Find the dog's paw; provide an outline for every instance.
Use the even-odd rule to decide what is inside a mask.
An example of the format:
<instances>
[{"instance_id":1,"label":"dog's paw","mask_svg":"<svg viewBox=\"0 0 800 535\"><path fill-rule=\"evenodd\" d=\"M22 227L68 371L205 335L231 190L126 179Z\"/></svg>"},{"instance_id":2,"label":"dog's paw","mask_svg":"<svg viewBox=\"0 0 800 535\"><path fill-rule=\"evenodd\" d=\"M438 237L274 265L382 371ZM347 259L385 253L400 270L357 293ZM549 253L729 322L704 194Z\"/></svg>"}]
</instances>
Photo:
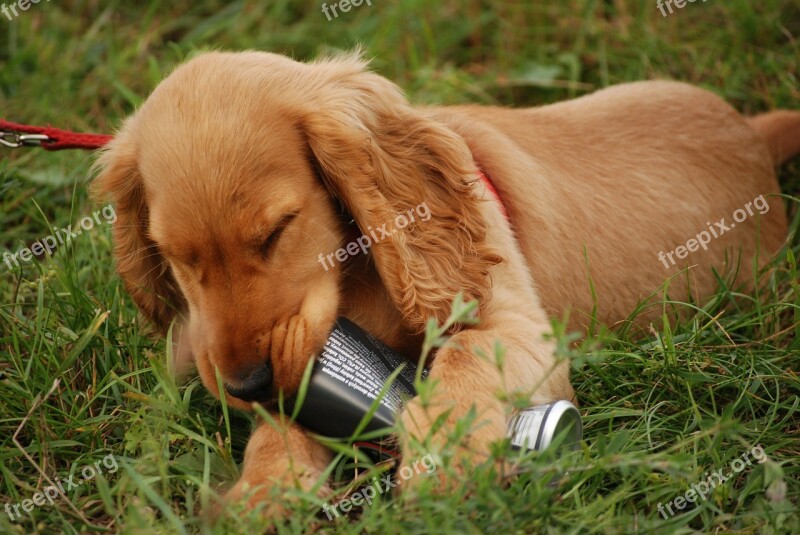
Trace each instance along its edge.
<instances>
[{"instance_id":1,"label":"dog's paw","mask_svg":"<svg viewBox=\"0 0 800 535\"><path fill-rule=\"evenodd\" d=\"M246 510L257 511L266 518L281 520L287 513L287 504L326 498L332 493L324 477L324 471L331 458L331 452L306 435L304 431L294 425L282 428L265 423L255 430L246 448L244 462L240 478L223 498L223 506L229 506L234 509L243 505Z\"/></svg>"},{"instance_id":2,"label":"dog's paw","mask_svg":"<svg viewBox=\"0 0 800 535\"><path fill-rule=\"evenodd\" d=\"M244 504L245 509L252 511L258 511L262 517L277 521L287 518L288 508L294 499L288 497L297 490L303 493L314 493L317 497L324 498L332 494L331 490L326 484L314 489L315 477L309 477L307 481L294 484L287 482L277 483L273 480L262 483L258 483L242 478L223 496L223 504L234 506L238 504ZM300 499L295 497L294 501Z\"/></svg>"},{"instance_id":3,"label":"dog's paw","mask_svg":"<svg viewBox=\"0 0 800 535\"><path fill-rule=\"evenodd\" d=\"M425 484L431 484L435 492L447 492L467 479L473 468L492 459L491 450L492 444L505 438L505 418L500 401L488 399L481 401L470 399L469 403L454 401L469 399L465 396L454 397L442 388L433 399L425 403L419 398L411 399L400 415L400 440L402 459L397 471L398 491L403 492ZM446 459L446 467L441 464ZM427 480L433 483L422 483Z\"/></svg>"},{"instance_id":4,"label":"dog's paw","mask_svg":"<svg viewBox=\"0 0 800 535\"><path fill-rule=\"evenodd\" d=\"M220 504L217 504L213 512L214 517L218 517L223 513L223 509L230 508L236 510L257 511L258 516L272 522L279 522L287 518L290 510L296 503L302 500L301 493L312 494L319 498L324 499L332 495L332 491L327 484L318 484L321 473L313 469L296 470L290 473L268 475L244 474L234 486L225 493Z\"/></svg>"},{"instance_id":5,"label":"dog's paw","mask_svg":"<svg viewBox=\"0 0 800 535\"><path fill-rule=\"evenodd\" d=\"M243 504L245 509L249 511L258 510L264 518L277 521L287 517L287 509L283 504L274 502L273 498L277 492L280 492L279 488L269 483L254 486L251 482L241 479L224 495L222 502L218 507L217 512L221 513L223 508L240 508L239 506Z\"/></svg>"}]
</instances>

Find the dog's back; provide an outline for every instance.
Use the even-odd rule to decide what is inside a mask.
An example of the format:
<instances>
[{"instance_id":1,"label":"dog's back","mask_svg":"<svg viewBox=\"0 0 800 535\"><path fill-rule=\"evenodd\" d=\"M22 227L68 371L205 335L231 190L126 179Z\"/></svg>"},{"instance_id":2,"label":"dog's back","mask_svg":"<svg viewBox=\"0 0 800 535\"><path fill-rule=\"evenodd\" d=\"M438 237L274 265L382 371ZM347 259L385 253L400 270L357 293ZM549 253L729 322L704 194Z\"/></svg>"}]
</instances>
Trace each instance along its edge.
<instances>
[{"instance_id":1,"label":"dog's back","mask_svg":"<svg viewBox=\"0 0 800 535\"><path fill-rule=\"evenodd\" d=\"M509 208L511 219L544 305L550 314L562 315L567 304L588 315L594 305L590 282L594 285L600 319L612 323L622 320L635 309L636 303L658 289L665 280L688 267L695 297L704 297L713 291L717 283L710 266L722 272L734 270L741 251L738 282L752 281L751 259L760 245L759 259L762 264L783 245L788 230L785 212L774 170L775 163L800 150L800 115L789 112L767 115L746 121L736 110L710 92L675 82L642 82L612 87L579 99L543 107L521 110L467 106L434 112L466 138L478 162L491 176ZM673 281L669 296L684 301L688 296L684 279ZM573 327L586 323L588 318L572 316Z\"/></svg>"}]
</instances>

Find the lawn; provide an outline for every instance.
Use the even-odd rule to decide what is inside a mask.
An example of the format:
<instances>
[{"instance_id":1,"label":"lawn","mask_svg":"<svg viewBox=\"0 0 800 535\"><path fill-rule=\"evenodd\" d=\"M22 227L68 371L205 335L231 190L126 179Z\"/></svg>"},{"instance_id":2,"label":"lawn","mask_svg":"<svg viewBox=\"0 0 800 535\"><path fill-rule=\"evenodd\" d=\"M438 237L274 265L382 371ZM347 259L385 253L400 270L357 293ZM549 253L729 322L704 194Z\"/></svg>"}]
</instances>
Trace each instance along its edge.
<instances>
[{"instance_id":1,"label":"lawn","mask_svg":"<svg viewBox=\"0 0 800 535\"><path fill-rule=\"evenodd\" d=\"M362 44L376 71L398 83L416 104L471 103L532 106L579 96L612 84L645 79L678 79L712 90L748 114L775 108L800 109L800 3L796 0L714 0L690 3L663 17L655 2L572 0L375 0L326 14L321 2L184 0L131 2L86 0L35 3L0 16L0 119L110 134L172 68L199 51L214 49L273 51L304 59ZM330 522L319 499L299 492L275 497L290 511L277 532L414 533L800 533L800 283L796 258L800 258L800 159L779 171L792 224L791 240L773 262L757 294L744 295L724 286L710 306L674 305L693 312L678 324L665 319L643 332L599 327L580 336L565 332L560 319L553 320L561 354L570 359L585 426L585 439L575 455L519 454L499 446L496 455L512 460L516 471L499 486L487 467L478 467L444 497L424 488L397 496L388 493ZM91 227L58 247L53 257L0 267L0 507L0 533L255 533L266 529L258 515L233 506L214 519L205 513L237 476L246 439L258 416L226 410L195 379L178 385L168 369L166 343L151 335L113 270L109 207L89 199L91 152L51 152L0 148L0 252L14 251L89 217ZM342 497L347 491L348 443L343 443L337 468ZM19 506L54 485L65 488L23 511ZM371 466L367 478L386 469Z\"/></svg>"}]
</instances>

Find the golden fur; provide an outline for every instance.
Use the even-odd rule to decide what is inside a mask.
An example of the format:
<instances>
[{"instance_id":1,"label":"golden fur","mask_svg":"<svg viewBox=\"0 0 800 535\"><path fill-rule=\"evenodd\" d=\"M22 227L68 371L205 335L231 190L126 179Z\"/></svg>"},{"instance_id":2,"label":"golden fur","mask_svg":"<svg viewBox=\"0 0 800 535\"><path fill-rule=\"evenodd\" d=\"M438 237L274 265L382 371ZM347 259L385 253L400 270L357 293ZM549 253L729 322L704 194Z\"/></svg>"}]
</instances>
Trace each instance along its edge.
<instances>
[{"instance_id":1,"label":"golden fur","mask_svg":"<svg viewBox=\"0 0 800 535\"><path fill-rule=\"evenodd\" d=\"M715 289L711 266L725 274L735 267L729 260L741 253L740 283L751 284L753 255L762 263L784 243L788 227L781 199L767 196L771 210L748 220L669 270L656 258L659 251L670 250L757 197L779 194L773 165L800 150L800 114L784 112L747 121L714 94L675 82L644 82L613 87L576 100L539 108L518 110L477 106L412 108L395 85L366 69L366 64L354 55L303 64L271 53L206 53L177 68L126 123L98 161L97 190L116 201L118 217L114 230L118 271L141 311L163 330L176 318L180 329L179 353L192 356L206 387L219 397L214 366L226 381L236 381L269 358L275 373L274 391L293 393L309 360L319 351L338 314L348 318L415 359L426 319L443 320L457 291L480 301L480 324L459 330L431 363L430 378L439 382L429 408L412 399L402 414L402 445L427 434L437 416L450 409L450 422L474 406L483 423L464 445L464 458L483 459L491 442L504 436L507 408L497 399L500 392L526 392L532 404L574 398L566 363L556 363L553 342L546 340L551 318L569 312L571 328L586 328L593 310L601 321L615 325L684 268L688 274L668 287L672 299L702 299ZM236 500L250 487L262 487L251 499L260 500L269 485L312 485L330 456L294 425L285 434L262 424L249 442L242 478L228 496ZM371 251L325 271L316 259L341 247L349 234L338 210L341 203L365 233L424 201L433 217L374 245ZM510 224L476 175L476 161L492 179L509 211ZM478 347L490 355L497 339L507 348L503 371L475 354ZM659 304L636 319L640 326L662 312ZM228 403L245 410L251 405L228 394ZM278 239L268 239L276 225L284 229Z\"/></svg>"}]
</instances>

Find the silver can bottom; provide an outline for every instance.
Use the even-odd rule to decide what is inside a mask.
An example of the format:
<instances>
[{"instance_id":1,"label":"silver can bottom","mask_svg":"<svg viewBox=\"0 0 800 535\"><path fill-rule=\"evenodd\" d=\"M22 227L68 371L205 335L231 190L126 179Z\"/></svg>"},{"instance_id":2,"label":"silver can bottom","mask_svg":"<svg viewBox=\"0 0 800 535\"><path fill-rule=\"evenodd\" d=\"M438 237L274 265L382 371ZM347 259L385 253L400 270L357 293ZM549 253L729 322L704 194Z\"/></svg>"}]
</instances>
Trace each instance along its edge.
<instances>
[{"instance_id":1,"label":"silver can bottom","mask_svg":"<svg viewBox=\"0 0 800 535\"><path fill-rule=\"evenodd\" d=\"M579 411L570 401L561 400L550 404L541 405L521 410L512 417L508 429L508 436L511 440L512 446L519 448L534 449L540 451L549 447L557 437L563 437L560 443L562 447L575 449L582 438L582 423Z\"/></svg>"}]
</instances>

